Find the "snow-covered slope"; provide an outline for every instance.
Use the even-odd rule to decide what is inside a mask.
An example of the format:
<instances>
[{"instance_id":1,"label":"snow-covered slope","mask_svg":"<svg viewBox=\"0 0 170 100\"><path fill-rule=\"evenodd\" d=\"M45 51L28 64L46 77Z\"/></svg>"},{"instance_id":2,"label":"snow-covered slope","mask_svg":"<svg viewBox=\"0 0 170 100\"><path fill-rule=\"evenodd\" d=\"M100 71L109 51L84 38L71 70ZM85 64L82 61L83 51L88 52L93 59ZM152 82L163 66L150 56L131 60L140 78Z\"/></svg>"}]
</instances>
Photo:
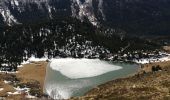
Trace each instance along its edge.
<instances>
[{"instance_id":1,"label":"snow-covered slope","mask_svg":"<svg viewBox=\"0 0 170 100\"><path fill-rule=\"evenodd\" d=\"M42 18L43 19L48 18L53 18L57 16L65 16L70 15L68 16L73 16L83 21L85 17L86 18L94 25L98 25L99 23L97 20L97 19L94 12L93 3L94 0L54 0L2 0L4 1L0 1L0 14L3 19L3 22L7 24L7 25L11 25L26 22L23 20L33 20ZM99 0L98 3L98 9L102 14L102 0ZM38 16L40 17L37 17Z\"/></svg>"},{"instance_id":2,"label":"snow-covered slope","mask_svg":"<svg viewBox=\"0 0 170 100\"><path fill-rule=\"evenodd\" d=\"M97 2L94 0L71 0L73 1L72 3L72 7L71 5L72 9L72 15L82 20L83 20L85 16L92 24L96 26L97 25L99 24L97 17L95 14L95 9L93 4L96 3L94 4L98 4L97 9L97 10L103 14L103 18L104 16L102 7L103 1L104 0L98 0L98 2ZM77 12L77 8L79 9Z\"/></svg>"},{"instance_id":3,"label":"snow-covered slope","mask_svg":"<svg viewBox=\"0 0 170 100\"><path fill-rule=\"evenodd\" d=\"M70 9L71 8L67 8L69 3L68 0L3 0L1 1L0 2L0 11L1 19L3 19L4 20L0 22L2 23L3 22L8 25L11 25L19 23L30 22L30 21L32 22L36 20L46 19L54 17L54 16L51 15L59 14L60 16L60 12L66 14L70 14L65 11ZM64 3L66 2L67 4Z\"/></svg>"},{"instance_id":4,"label":"snow-covered slope","mask_svg":"<svg viewBox=\"0 0 170 100\"><path fill-rule=\"evenodd\" d=\"M39 21L46 19L53 19L51 18L70 16L75 17L81 20L81 21L86 20L90 21L93 25L99 25L104 24L112 26L117 26L130 29L136 30L140 30L142 29L137 29L146 26L143 30L150 30L148 29L153 28L157 29L160 24L164 25L168 23L170 17L170 13L166 13L170 10L170 1L168 0L156 0L158 1L152 0L99 0L1 0L0 3L0 24L4 25L5 24L12 25L18 23L25 23ZM157 25L156 24L161 21L162 22ZM157 32L153 32L151 33L155 33Z\"/></svg>"},{"instance_id":5,"label":"snow-covered slope","mask_svg":"<svg viewBox=\"0 0 170 100\"><path fill-rule=\"evenodd\" d=\"M9 9L0 9L0 12L3 18L3 21L10 26L15 23L15 24L19 23L17 21L17 19L15 19L13 15L11 13Z\"/></svg>"}]
</instances>

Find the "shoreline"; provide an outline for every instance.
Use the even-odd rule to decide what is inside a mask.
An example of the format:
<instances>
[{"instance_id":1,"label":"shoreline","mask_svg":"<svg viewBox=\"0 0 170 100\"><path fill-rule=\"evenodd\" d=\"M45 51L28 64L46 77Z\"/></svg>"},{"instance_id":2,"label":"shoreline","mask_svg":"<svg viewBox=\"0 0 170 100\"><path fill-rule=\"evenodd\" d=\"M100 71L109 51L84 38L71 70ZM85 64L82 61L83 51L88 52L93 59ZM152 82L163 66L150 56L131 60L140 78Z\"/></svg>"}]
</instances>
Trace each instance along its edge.
<instances>
[{"instance_id":1,"label":"shoreline","mask_svg":"<svg viewBox=\"0 0 170 100\"><path fill-rule=\"evenodd\" d=\"M0 91L0 97L5 99L16 100L30 99L34 99L38 97L38 99L43 98L45 98L45 96L43 92L44 81L45 79L46 69L46 65L49 63L44 61L40 61L38 62L33 62L22 65L24 67L19 67L18 72L16 73L0 73L0 74L2 77L1 81L0 82L0 88L4 88L2 89L4 90ZM13 79L19 80L18 81L18 82L14 80L14 82ZM11 76L12 78L12 79L10 78ZM10 88L5 88L8 87ZM6 80L6 84L5 82Z\"/></svg>"},{"instance_id":2,"label":"shoreline","mask_svg":"<svg viewBox=\"0 0 170 100\"><path fill-rule=\"evenodd\" d=\"M38 91L41 91L41 95L43 95L44 90L43 86L44 87L45 78L46 68L49 63L44 61L40 61L38 62L31 62L33 63L22 65L25 67L20 67L18 73L14 73L15 76L16 74L16 77L20 79L20 83L25 83L32 82L34 79L34 81L38 81L40 84L41 89ZM152 73L151 68L154 65L161 64L163 63L163 65L162 69L164 70L164 67L170 65L170 61L166 61L166 62L159 62L147 64L138 64L139 66L138 70L134 73L122 78L120 78L113 80L110 81L100 85L95 88L94 88L85 94L85 96L75 97L69 98L75 100L81 99L89 97L92 98L94 97L91 97L91 93L94 93L91 91L97 91L94 89L99 88L100 91L100 88L108 84L113 83L112 85L118 82L117 81L117 80L122 82L120 82L121 85L123 81L127 81L132 79L130 78L136 77L138 75L141 77L146 75L144 74L150 73L148 74ZM13 100L12 98L15 98L15 100L22 100L21 98L26 98L22 95L24 94L21 94L17 95L12 95L6 98ZM10 91L14 92L16 90L12 88L12 86L7 84L9 88L9 85L11 90L7 91L9 92ZM147 73L143 73L144 70ZM43 97L44 98L48 99L47 98L47 97ZM141 65L143 66L141 69ZM1 96L3 97L1 94L0 96L1 98ZM162 71L158 72L161 73L161 72ZM39 98L38 99L42 98L41 97ZM0 74L2 74L1 72ZM10 73L9 75L11 75ZM2 91L4 91L3 89ZM2 81L1 82L2 84ZM107 91L107 88L106 89ZM0 92L1 93L1 90ZM97 95L96 96L97 98Z\"/></svg>"},{"instance_id":3,"label":"shoreline","mask_svg":"<svg viewBox=\"0 0 170 100\"><path fill-rule=\"evenodd\" d=\"M138 72L134 75L123 78L115 79L100 85L94 88L87 92L84 96L76 97L72 97L71 100L93 99L97 100L98 99L108 99L115 100L119 99L128 100L137 100L142 99L156 100L161 99L169 100L170 98L170 92L169 94L170 88L170 65L170 61L165 61L167 62L161 62L146 64L143 65L139 72ZM161 70L155 71L152 70L152 66L155 66L158 65L161 67Z\"/></svg>"},{"instance_id":4,"label":"shoreline","mask_svg":"<svg viewBox=\"0 0 170 100\"><path fill-rule=\"evenodd\" d=\"M43 82L45 79L46 71L46 67L48 63L48 62L41 61L39 62L35 62L28 64L24 65L24 67L19 68L19 72L16 74L18 78L24 79L21 81L24 82L29 82L31 80L35 80L41 83L40 84L41 88L43 88L44 84L44 82ZM30 73L31 71L31 75Z\"/></svg>"}]
</instances>

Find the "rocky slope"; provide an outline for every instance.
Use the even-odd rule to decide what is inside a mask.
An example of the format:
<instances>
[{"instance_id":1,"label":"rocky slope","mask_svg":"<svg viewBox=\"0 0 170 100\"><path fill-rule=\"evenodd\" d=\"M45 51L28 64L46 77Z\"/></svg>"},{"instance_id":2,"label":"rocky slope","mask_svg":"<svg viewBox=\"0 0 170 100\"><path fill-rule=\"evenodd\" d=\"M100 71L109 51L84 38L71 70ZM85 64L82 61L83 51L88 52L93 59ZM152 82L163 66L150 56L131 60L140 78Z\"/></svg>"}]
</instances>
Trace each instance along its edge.
<instances>
[{"instance_id":1,"label":"rocky slope","mask_svg":"<svg viewBox=\"0 0 170 100\"><path fill-rule=\"evenodd\" d=\"M170 15L170 13L168 13L170 9L170 1L168 0L157 0L156 2L153 0L98 0L1 0L0 3L0 24L3 25L10 25L26 23L37 22L44 20L58 18L58 17L69 16L75 17L81 20L81 21L86 20L90 21L93 25L97 26L106 25L113 27L113 28L118 27L124 30L129 34L133 34L134 35L138 34L142 35L151 34L149 35L162 34L167 34L170 32L168 28L170 20L169 21Z\"/></svg>"},{"instance_id":2,"label":"rocky slope","mask_svg":"<svg viewBox=\"0 0 170 100\"><path fill-rule=\"evenodd\" d=\"M119 35L125 32L119 29L96 28L91 24L86 22L82 22L77 19L68 17L66 18L61 18L53 20L48 21L44 21L34 24L25 24L21 25L9 26L1 28L0 33L0 61L1 67L0 65L0 70L7 71L13 71L17 70L17 66L22 62L28 60L29 57L34 56L39 58L44 57L49 58L62 57L85 58L96 58L108 60L114 60L118 59L117 54L123 55L128 52L138 50L152 50L159 47L159 45L149 41L136 38L132 38L125 35ZM132 60L133 56L127 58Z\"/></svg>"},{"instance_id":3,"label":"rocky slope","mask_svg":"<svg viewBox=\"0 0 170 100\"><path fill-rule=\"evenodd\" d=\"M165 35L169 33L169 19L170 14L168 13L169 9L170 2L167 0L157 0L157 3L153 0L147 0L149 1L141 0L100 0L5 0L1 0L0 4L0 64L6 67L17 66L18 64L32 55L39 57L43 57L45 54L49 57L71 57L80 58L84 57L89 58L103 58L101 59L112 57L116 53L122 53L122 51L148 50L157 48L159 46L154 44L150 39L146 40L145 38L140 39L143 35L146 36L148 35L153 37L157 34Z\"/></svg>"}]
</instances>

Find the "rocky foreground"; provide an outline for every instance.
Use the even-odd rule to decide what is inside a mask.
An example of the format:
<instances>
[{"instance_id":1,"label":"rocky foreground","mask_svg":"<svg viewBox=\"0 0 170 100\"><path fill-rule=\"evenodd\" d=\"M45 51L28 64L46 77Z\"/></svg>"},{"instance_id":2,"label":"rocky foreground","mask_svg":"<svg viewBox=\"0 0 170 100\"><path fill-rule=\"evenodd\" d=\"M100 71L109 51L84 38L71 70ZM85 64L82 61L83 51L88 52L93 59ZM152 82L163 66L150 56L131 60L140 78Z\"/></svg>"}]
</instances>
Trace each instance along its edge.
<instances>
[{"instance_id":1,"label":"rocky foreground","mask_svg":"<svg viewBox=\"0 0 170 100\"><path fill-rule=\"evenodd\" d=\"M125 78L114 80L101 85L95 88L88 92L85 96L72 98L72 100L89 100L87 99L94 100L100 100L98 99L104 100L102 99L109 100L170 100L170 61L166 62L161 62L157 63L147 64L141 66L141 69L136 75ZM157 70L156 68L157 66Z\"/></svg>"}]
</instances>

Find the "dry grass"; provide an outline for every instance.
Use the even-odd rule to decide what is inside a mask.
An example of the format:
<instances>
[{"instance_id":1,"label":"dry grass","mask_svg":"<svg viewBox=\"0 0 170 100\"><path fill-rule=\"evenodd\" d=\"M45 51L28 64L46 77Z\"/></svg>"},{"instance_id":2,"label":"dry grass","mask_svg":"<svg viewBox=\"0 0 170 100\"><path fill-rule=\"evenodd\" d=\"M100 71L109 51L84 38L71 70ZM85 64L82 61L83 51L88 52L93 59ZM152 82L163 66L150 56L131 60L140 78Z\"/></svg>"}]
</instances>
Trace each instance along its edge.
<instances>
[{"instance_id":1,"label":"dry grass","mask_svg":"<svg viewBox=\"0 0 170 100\"><path fill-rule=\"evenodd\" d=\"M158 62L147 64L141 65L143 66L142 70L139 71L151 72L152 70L152 66L157 66L158 65L163 69L166 67L170 66L170 61L167 61L163 62Z\"/></svg>"},{"instance_id":2,"label":"dry grass","mask_svg":"<svg viewBox=\"0 0 170 100\"><path fill-rule=\"evenodd\" d=\"M45 76L46 74L46 70L47 62L35 62L31 64L28 64L24 65L24 67L19 68L19 73L16 74L16 75L20 80L21 78L21 83L25 83L35 80L39 82L41 86L42 90L43 89Z\"/></svg>"},{"instance_id":3,"label":"dry grass","mask_svg":"<svg viewBox=\"0 0 170 100\"><path fill-rule=\"evenodd\" d=\"M144 65L143 64L144 68L143 70L147 72L143 74L139 73L133 76L132 76L125 78L114 80L101 85L95 88L90 91L84 96L71 98L73 100L84 100L88 99L95 100L134 100L170 100L170 61L166 62L164 62L148 64ZM152 72L150 70L153 65L155 66L158 65L163 69L162 71Z\"/></svg>"},{"instance_id":4,"label":"dry grass","mask_svg":"<svg viewBox=\"0 0 170 100\"><path fill-rule=\"evenodd\" d=\"M3 88L5 90L0 91L0 97L4 97L7 96L7 92L14 92L15 91L13 87L11 85L7 84L5 84L1 79L0 84L0 88Z\"/></svg>"},{"instance_id":5,"label":"dry grass","mask_svg":"<svg viewBox=\"0 0 170 100\"><path fill-rule=\"evenodd\" d=\"M40 83L40 87L41 91L39 92L43 93L43 88L44 82L46 71L47 62L32 62L34 63L24 65L24 67L19 68L19 73L13 74L17 76L15 77L20 80L20 83L18 84L29 84L27 83L38 81L36 82ZM7 97L7 92L15 92L15 91L12 85L8 84L5 84L3 81L4 78L8 78L12 75L10 74L6 74L0 73L0 88L4 88L4 90L2 91L0 91L0 97L6 97L5 100L27 100L24 95L25 94L13 95L8 95Z\"/></svg>"},{"instance_id":6,"label":"dry grass","mask_svg":"<svg viewBox=\"0 0 170 100\"><path fill-rule=\"evenodd\" d=\"M170 53L170 46L164 46L163 49L169 53Z\"/></svg>"},{"instance_id":7,"label":"dry grass","mask_svg":"<svg viewBox=\"0 0 170 100\"><path fill-rule=\"evenodd\" d=\"M17 95L11 95L6 98L6 100L28 100L24 98L26 97L25 96L21 94Z\"/></svg>"},{"instance_id":8,"label":"dry grass","mask_svg":"<svg viewBox=\"0 0 170 100\"><path fill-rule=\"evenodd\" d=\"M81 97L73 98L71 99L78 100L90 100L88 99L97 100L118 100L116 99L125 100L164 100L170 100L170 61L166 61L168 62L163 62L148 64L143 65L143 69L141 69L147 72L148 73L142 74L136 74L136 75L125 78L114 80L106 83L95 88L88 92L85 96ZM19 78L22 84L23 83L27 83L32 81L35 80L39 82L41 86L41 91L43 91L43 87L45 75L45 71L47 63L45 62L38 62L36 63L28 64L21 68L19 68L19 73L16 74L17 78ZM0 88L2 87L6 90L4 90L0 92L0 96L5 96L7 92L11 91L10 92L14 91L12 86L3 83L2 79L0 79ZM14 96L9 96L8 95L7 100L25 100L25 99L23 95L12 95ZM151 67L158 65L164 70L156 72L151 72ZM4 75L0 76L1 77Z\"/></svg>"}]
</instances>

